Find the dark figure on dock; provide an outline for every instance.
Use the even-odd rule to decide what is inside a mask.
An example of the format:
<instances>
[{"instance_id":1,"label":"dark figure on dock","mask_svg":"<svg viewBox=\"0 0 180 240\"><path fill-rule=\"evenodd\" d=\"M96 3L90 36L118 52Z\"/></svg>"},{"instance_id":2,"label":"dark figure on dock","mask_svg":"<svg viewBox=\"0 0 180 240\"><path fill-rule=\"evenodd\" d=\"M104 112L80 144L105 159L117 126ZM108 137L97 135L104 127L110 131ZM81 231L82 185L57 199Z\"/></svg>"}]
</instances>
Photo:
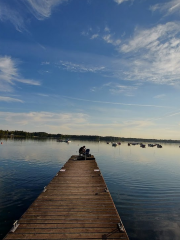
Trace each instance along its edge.
<instances>
[{"instance_id":1,"label":"dark figure on dock","mask_svg":"<svg viewBox=\"0 0 180 240\"><path fill-rule=\"evenodd\" d=\"M80 148L79 151L79 155L84 154L85 154L86 150L85 146L84 146Z\"/></svg>"}]
</instances>

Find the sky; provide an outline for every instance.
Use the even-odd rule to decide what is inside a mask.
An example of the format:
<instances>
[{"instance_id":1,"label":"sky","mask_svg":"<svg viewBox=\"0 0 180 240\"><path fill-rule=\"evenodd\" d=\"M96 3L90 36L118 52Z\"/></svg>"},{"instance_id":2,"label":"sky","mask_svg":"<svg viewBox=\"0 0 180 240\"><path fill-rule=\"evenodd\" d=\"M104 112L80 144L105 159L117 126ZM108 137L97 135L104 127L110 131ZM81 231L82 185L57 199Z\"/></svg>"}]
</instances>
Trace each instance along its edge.
<instances>
[{"instance_id":1,"label":"sky","mask_svg":"<svg viewBox=\"0 0 180 240\"><path fill-rule=\"evenodd\" d=\"M110 136L140 138L175 139L180 139L180 0L40 0L0 0L0 130L21 130L31 132L40 132L68 134Z\"/></svg>"}]
</instances>

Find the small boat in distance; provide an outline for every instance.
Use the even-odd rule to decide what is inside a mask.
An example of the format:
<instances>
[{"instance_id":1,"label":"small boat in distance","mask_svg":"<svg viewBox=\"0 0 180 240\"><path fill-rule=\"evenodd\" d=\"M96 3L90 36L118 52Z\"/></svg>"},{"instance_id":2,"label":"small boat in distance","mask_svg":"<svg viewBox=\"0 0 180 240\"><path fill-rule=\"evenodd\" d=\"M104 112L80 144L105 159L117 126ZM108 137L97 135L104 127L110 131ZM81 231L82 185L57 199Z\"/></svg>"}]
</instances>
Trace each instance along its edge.
<instances>
[{"instance_id":1,"label":"small boat in distance","mask_svg":"<svg viewBox=\"0 0 180 240\"><path fill-rule=\"evenodd\" d=\"M145 148L146 146L146 145L141 143L140 146L140 147Z\"/></svg>"},{"instance_id":2,"label":"small boat in distance","mask_svg":"<svg viewBox=\"0 0 180 240\"><path fill-rule=\"evenodd\" d=\"M118 144L114 142L113 144L112 142L112 146L115 147L118 145Z\"/></svg>"}]
</instances>

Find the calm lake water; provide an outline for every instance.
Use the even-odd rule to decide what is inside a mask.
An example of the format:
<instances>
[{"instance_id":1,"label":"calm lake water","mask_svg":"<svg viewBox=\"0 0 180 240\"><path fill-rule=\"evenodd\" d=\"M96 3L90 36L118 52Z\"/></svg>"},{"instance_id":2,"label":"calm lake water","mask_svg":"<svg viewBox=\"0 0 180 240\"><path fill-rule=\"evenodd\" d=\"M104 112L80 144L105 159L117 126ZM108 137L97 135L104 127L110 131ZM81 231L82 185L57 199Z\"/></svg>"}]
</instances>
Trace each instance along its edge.
<instances>
[{"instance_id":1,"label":"calm lake water","mask_svg":"<svg viewBox=\"0 0 180 240\"><path fill-rule=\"evenodd\" d=\"M20 218L29 206L36 198L68 159L72 155L77 154L79 147L83 145L91 149L91 154L95 155L96 160L99 166L127 232L131 240L180 240L180 149L178 144L162 144L162 149L149 147L141 148L138 146L128 146L125 141L121 146L113 147L105 142L88 142L74 141L69 144L56 142L55 140L40 141L36 140L0 140L4 143L0 145L0 240L4 237L10 229L14 221Z\"/></svg>"}]
</instances>

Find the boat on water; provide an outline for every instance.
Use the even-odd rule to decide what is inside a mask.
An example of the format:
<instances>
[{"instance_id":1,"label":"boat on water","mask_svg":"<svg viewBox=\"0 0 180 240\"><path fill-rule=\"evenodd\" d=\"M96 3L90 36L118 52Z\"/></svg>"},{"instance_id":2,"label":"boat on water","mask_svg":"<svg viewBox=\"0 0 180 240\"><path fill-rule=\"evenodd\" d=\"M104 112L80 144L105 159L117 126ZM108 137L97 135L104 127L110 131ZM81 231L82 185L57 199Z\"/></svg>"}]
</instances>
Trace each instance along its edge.
<instances>
[{"instance_id":1,"label":"boat on water","mask_svg":"<svg viewBox=\"0 0 180 240\"><path fill-rule=\"evenodd\" d=\"M153 147L157 145L158 144L148 144L148 147Z\"/></svg>"},{"instance_id":2,"label":"boat on water","mask_svg":"<svg viewBox=\"0 0 180 240\"><path fill-rule=\"evenodd\" d=\"M157 148L162 148L162 145L158 144L157 143Z\"/></svg>"},{"instance_id":3,"label":"boat on water","mask_svg":"<svg viewBox=\"0 0 180 240\"><path fill-rule=\"evenodd\" d=\"M140 147L145 148L146 146L146 145L141 143L140 146Z\"/></svg>"},{"instance_id":4,"label":"boat on water","mask_svg":"<svg viewBox=\"0 0 180 240\"><path fill-rule=\"evenodd\" d=\"M118 145L118 144L114 142L113 144L112 142L112 146L115 147Z\"/></svg>"}]
</instances>

